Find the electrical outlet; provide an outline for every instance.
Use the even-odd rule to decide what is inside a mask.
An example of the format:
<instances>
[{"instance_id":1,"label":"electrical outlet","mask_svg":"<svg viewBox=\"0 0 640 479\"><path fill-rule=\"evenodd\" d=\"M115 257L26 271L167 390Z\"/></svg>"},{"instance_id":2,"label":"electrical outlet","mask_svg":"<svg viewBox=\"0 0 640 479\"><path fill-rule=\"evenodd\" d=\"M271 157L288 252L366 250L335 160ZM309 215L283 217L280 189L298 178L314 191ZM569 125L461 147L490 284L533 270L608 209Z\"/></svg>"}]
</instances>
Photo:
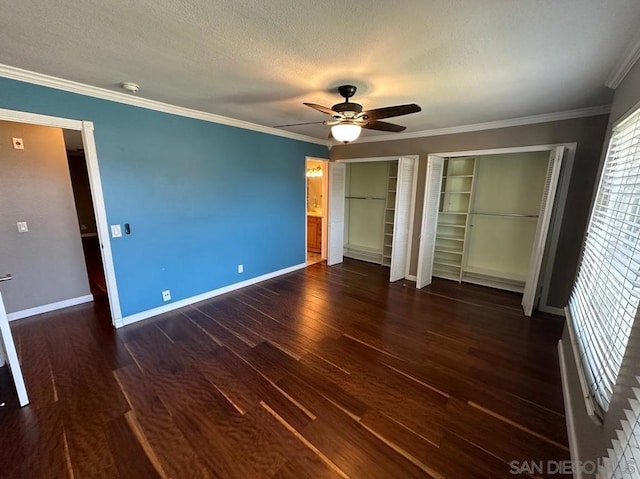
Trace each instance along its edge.
<instances>
[{"instance_id":1,"label":"electrical outlet","mask_svg":"<svg viewBox=\"0 0 640 479\"><path fill-rule=\"evenodd\" d=\"M162 291L162 298L164 302L170 301L171 299L171 295L170 290L166 290Z\"/></svg>"},{"instance_id":2,"label":"electrical outlet","mask_svg":"<svg viewBox=\"0 0 640 479\"><path fill-rule=\"evenodd\" d=\"M28 227L27 222L17 222L17 228L20 233L24 233L28 232Z\"/></svg>"},{"instance_id":3,"label":"electrical outlet","mask_svg":"<svg viewBox=\"0 0 640 479\"><path fill-rule=\"evenodd\" d=\"M113 238L121 237L122 236L122 232L121 227L118 223L117 225L111 225L111 233Z\"/></svg>"},{"instance_id":4,"label":"electrical outlet","mask_svg":"<svg viewBox=\"0 0 640 479\"><path fill-rule=\"evenodd\" d=\"M239 264L238 267L238 273L243 273L244 269L243 264Z\"/></svg>"}]
</instances>

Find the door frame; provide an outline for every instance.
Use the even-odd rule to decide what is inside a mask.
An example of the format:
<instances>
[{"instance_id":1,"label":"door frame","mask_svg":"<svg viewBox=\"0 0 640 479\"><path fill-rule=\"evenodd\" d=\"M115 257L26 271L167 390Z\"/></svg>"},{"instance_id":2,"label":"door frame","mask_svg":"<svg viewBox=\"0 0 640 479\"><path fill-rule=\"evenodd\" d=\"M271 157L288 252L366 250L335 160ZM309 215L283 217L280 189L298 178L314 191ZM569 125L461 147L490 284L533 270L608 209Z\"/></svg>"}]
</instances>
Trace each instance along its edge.
<instances>
[{"instance_id":1,"label":"door frame","mask_svg":"<svg viewBox=\"0 0 640 479\"><path fill-rule=\"evenodd\" d=\"M414 160L414 167L412 185L411 200L409 210L409 228L407 246L407 252L405 264L405 273L404 278L408 279L412 279L409 273L411 260L411 255L413 240L413 234L415 222L415 213L418 173L419 167L419 155L397 155L378 157L354 158L333 160L336 163L346 163L375 162L382 162L397 161L401 158L406 158ZM327 217L333 213L328 211Z\"/></svg>"},{"instance_id":2,"label":"door frame","mask_svg":"<svg viewBox=\"0 0 640 479\"><path fill-rule=\"evenodd\" d=\"M305 262L306 264L307 252L307 237L308 233L307 222L307 209L308 187L308 183L306 175L307 169L307 163L309 160L321 162L322 173L323 177L322 186L322 208L323 214L321 224L322 234L321 249L321 260L327 260L327 244L328 222L328 185L329 181L328 176L328 167L329 159L309 156L305 156L305 197L304 201L305 207L305 231L304 244Z\"/></svg>"},{"instance_id":3,"label":"door frame","mask_svg":"<svg viewBox=\"0 0 640 479\"><path fill-rule=\"evenodd\" d=\"M82 135L91 193L92 197L99 241L101 246L101 256L104 269L109 305L113 324L115 328L122 323L122 317L110 240L106 211L94 135L94 125L92 121L77 120L51 116L4 109L0 109L0 121L4 121L80 131Z\"/></svg>"},{"instance_id":4,"label":"door frame","mask_svg":"<svg viewBox=\"0 0 640 479\"><path fill-rule=\"evenodd\" d=\"M545 252L542 260L539 283L540 290L537 310L565 317L564 309L548 305L548 297L550 289L551 275L557 252L560 229L564 214L577 146L577 141L567 143L561 143L489 149L430 153L426 156L449 157L476 156L484 156L498 154L523 153L545 151L550 151L562 145L565 149L565 155L557 186L549 229L547 234Z\"/></svg>"}]
</instances>

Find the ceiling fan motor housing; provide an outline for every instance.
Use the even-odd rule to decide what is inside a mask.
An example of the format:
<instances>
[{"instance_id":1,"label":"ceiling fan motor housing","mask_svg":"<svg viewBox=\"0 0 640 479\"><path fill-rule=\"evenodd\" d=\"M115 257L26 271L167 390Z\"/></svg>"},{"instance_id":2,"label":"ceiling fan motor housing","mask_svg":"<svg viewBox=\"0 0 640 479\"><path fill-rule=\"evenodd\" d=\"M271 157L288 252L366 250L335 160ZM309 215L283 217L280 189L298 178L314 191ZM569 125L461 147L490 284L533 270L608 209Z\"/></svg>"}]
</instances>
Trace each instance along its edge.
<instances>
[{"instance_id":1,"label":"ceiling fan motor housing","mask_svg":"<svg viewBox=\"0 0 640 479\"><path fill-rule=\"evenodd\" d=\"M356 103L346 102L345 102L334 105L332 108L335 112L347 117L351 117L356 115L362 112L362 105ZM351 115L348 114L351 113Z\"/></svg>"}]
</instances>

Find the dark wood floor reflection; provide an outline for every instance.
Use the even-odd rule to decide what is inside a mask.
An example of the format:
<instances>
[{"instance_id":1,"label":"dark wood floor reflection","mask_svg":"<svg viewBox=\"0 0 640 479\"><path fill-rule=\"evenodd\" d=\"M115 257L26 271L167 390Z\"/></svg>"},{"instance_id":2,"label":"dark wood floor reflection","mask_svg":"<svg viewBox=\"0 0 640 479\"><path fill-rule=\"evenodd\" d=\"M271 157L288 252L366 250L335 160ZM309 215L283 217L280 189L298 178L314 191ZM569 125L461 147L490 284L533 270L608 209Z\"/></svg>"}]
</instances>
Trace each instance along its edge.
<instances>
[{"instance_id":1,"label":"dark wood floor reflection","mask_svg":"<svg viewBox=\"0 0 640 479\"><path fill-rule=\"evenodd\" d=\"M118 330L112 330L97 306L87 304L12 324L32 403L22 410L12 403L0 410L0 476L10 478L188 478L211 477L234 478L408 478L412 477L487 478L512 477L509 461L569 459L556 347L563 323L551 318L525 319L518 310L519 295L439 280L421 292L411 283L387 283L387 269L353 261L329 268L321 264Z\"/></svg>"}]
</instances>

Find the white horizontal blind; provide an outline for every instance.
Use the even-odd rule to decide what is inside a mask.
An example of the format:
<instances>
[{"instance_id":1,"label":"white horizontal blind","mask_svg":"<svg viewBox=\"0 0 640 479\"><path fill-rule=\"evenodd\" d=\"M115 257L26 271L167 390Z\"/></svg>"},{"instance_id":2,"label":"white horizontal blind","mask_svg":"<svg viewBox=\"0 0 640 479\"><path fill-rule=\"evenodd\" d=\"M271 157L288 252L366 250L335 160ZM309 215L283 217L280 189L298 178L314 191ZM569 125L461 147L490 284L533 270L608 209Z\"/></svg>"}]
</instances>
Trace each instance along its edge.
<instances>
[{"instance_id":1,"label":"white horizontal blind","mask_svg":"<svg viewBox=\"0 0 640 479\"><path fill-rule=\"evenodd\" d=\"M598 415L602 416L608 408L640 300L640 109L614 129L587 231L583 254L577 277L569 302L569 309L581 364L588 389Z\"/></svg>"}]
</instances>

